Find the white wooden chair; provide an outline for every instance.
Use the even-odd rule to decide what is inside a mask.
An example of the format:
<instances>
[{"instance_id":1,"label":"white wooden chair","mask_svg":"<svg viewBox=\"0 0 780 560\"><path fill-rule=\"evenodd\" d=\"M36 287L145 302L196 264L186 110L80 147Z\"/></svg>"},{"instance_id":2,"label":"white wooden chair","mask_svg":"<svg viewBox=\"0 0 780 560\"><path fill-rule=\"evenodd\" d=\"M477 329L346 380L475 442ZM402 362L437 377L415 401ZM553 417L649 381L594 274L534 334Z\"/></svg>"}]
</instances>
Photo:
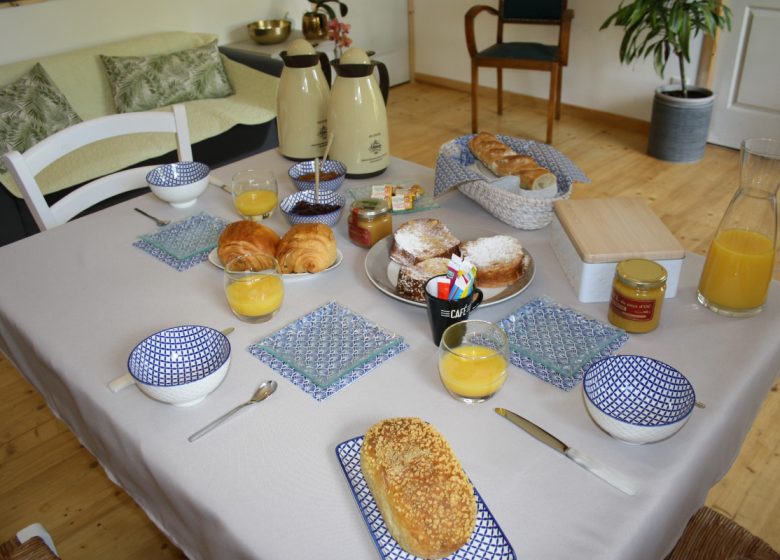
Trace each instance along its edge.
<instances>
[{"instance_id":1,"label":"white wooden chair","mask_svg":"<svg viewBox=\"0 0 780 560\"><path fill-rule=\"evenodd\" d=\"M181 105L174 105L171 111L149 111L109 115L82 122L62 130L44 139L23 153L11 151L3 156L9 171L22 193L28 207L41 231L47 230L63 224L90 207L117 194L146 186L146 175L154 166L132 168L99 178L80 187L50 206L46 201L35 178L38 173L56 160L81 147L103 139L137 133L161 132L176 134L178 161L193 161L185 107Z\"/></svg>"}]
</instances>

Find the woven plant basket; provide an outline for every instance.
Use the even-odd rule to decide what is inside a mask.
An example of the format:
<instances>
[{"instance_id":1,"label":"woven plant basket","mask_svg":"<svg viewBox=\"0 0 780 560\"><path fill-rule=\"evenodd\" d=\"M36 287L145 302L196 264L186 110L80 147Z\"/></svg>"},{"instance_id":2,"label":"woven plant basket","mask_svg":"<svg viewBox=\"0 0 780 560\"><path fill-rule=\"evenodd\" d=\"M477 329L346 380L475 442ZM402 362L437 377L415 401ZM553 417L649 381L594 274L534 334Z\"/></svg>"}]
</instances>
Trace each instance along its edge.
<instances>
[{"instance_id":1,"label":"woven plant basket","mask_svg":"<svg viewBox=\"0 0 780 560\"><path fill-rule=\"evenodd\" d=\"M496 186L475 168L475 159L467 144L473 135L465 135L444 144L440 149L435 172L435 196L456 187L467 196L474 200L499 220L519 229L530 230L543 228L552 221L554 201L570 198L572 182L591 182L579 168L558 151L548 145L506 136L497 137L518 153L532 157L542 167L549 169L557 178L557 192L551 197L540 197L531 192L527 193L519 189L507 189Z\"/></svg>"}]
</instances>

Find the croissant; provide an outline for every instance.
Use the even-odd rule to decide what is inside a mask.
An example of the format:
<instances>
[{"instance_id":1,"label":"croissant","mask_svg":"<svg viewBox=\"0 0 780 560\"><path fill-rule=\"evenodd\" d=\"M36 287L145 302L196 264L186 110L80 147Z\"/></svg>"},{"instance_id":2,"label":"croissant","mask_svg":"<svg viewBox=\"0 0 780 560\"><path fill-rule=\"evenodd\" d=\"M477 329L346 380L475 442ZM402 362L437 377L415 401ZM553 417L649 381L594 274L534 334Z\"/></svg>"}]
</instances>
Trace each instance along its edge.
<instances>
[{"instance_id":1,"label":"croissant","mask_svg":"<svg viewBox=\"0 0 780 560\"><path fill-rule=\"evenodd\" d=\"M276 256L281 273L313 273L321 271L332 265L336 259L336 241L332 229L323 223L305 223L295 225L288 230L281 239L277 249Z\"/></svg>"},{"instance_id":2,"label":"croissant","mask_svg":"<svg viewBox=\"0 0 780 560\"><path fill-rule=\"evenodd\" d=\"M555 175L548 170L539 166L533 158L518 154L492 134L481 132L469 140L469 147L474 156L498 176L515 175L519 177L522 188L530 190L540 189L556 185L558 180Z\"/></svg>"},{"instance_id":3,"label":"croissant","mask_svg":"<svg viewBox=\"0 0 780 560\"><path fill-rule=\"evenodd\" d=\"M259 253L274 257L280 240L279 236L275 231L264 225L248 220L242 220L228 225L221 234L218 241L218 256L221 262L225 265L236 257L250 253Z\"/></svg>"}]
</instances>

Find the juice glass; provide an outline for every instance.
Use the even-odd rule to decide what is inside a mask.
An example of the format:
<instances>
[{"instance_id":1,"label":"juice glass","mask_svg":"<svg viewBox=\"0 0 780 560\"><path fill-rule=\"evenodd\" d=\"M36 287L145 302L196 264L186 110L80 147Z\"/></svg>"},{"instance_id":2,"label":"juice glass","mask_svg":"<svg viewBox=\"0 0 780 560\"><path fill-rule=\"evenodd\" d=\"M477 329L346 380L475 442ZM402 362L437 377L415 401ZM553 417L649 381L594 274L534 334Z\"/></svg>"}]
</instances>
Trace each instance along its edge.
<instances>
[{"instance_id":1,"label":"juice glass","mask_svg":"<svg viewBox=\"0 0 780 560\"><path fill-rule=\"evenodd\" d=\"M507 376L508 352L508 339L506 333L498 326L489 322L477 320L466 320L451 325L444 331L439 345L438 358L438 366L440 378L447 391L456 399L469 403L483 402L493 396L503 385Z\"/></svg>"},{"instance_id":2,"label":"juice glass","mask_svg":"<svg viewBox=\"0 0 780 560\"><path fill-rule=\"evenodd\" d=\"M774 264L777 222L777 191L780 186L780 141L772 139L748 139L742 142L740 173L740 185L722 219L709 250L699 283L697 300L709 309L723 315L739 317L755 315L762 310L772 276Z\"/></svg>"},{"instance_id":3,"label":"juice glass","mask_svg":"<svg viewBox=\"0 0 780 560\"><path fill-rule=\"evenodd\" d=\"M249 253L235 258L228 262L224 270L224 287L227 300L232 312L242 321L256 323L267 321L272 318L281 306L284 296L284 285L281 276L278 272L277 261L273 257L258 253Z\"/></svg>"},{"instance_id":4,"label":"juice glass","mask_svg":"<svg viewBox=\"0 0 780 560\"><path fill-rule=\"evenodd\" d=\"M233 176L231 189L235 208L242 217L256 221L261 221L272 216L278 201L278 188L276 179L273 173L269 171L245 170L237 173Z\"/></svg>"}]
</instances>

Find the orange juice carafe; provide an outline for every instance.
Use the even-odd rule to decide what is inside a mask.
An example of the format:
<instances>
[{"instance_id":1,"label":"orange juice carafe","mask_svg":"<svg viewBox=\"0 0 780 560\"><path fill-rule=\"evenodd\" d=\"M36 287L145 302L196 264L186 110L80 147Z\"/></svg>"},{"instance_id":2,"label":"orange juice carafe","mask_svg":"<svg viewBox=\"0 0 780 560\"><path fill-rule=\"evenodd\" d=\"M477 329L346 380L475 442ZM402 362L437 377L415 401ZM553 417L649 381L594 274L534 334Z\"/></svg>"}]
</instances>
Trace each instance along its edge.
<instances>
[{"instance_id":1,"label":"orange juice carafe","mask_svg":"<svg viewBox=\"0 0 780 560\"><path fill-rule=\"evenodd\" d=\"M724 315L740 317L754 315L760 312L764 304L772 277L776 247L777 213L777 192L780 187L780 141L773 139L748 139L742 142L740 185L722 219L708 252L698 289L698 301L710 309Z\"/></svg>"}]
</instances>

